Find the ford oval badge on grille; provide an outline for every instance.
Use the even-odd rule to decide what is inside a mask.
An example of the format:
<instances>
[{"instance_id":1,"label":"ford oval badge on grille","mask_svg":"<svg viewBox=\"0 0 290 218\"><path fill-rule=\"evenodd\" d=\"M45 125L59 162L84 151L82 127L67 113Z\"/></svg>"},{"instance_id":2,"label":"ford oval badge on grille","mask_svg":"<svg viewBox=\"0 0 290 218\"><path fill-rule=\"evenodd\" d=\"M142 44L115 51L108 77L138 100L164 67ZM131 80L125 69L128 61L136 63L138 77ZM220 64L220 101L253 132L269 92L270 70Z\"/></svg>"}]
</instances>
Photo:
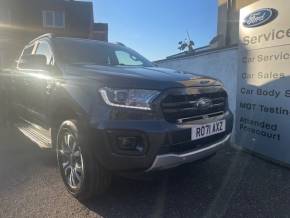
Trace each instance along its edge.
<instances>
[{"instance_id":1,"label":"ford oval badge on grille","mask_svg":"<svg viewBox=\"0 0 290 218\"><path fill-rule=\"evenodd\" d=\"M210 108L211 106L212 108L212 104L213 104L211 100L211 99L206 98L203 98L199 99L196 103L196 107L201 110L206 110Z\"/></svg>"},{"instance_id":2,"label":"ford oval badge on grille","mask_svg":"<svg viewBox=\"0 0 290 218\"><path fill-rule=\"evenodd\" d=\"M278 12L276 9L268 8L263 8L265 9L260 9L253 12L248 15L244 20L243 25L248 28L258 27L266 24L272 21L278 16Z\"/></svg>"}]
</instances>

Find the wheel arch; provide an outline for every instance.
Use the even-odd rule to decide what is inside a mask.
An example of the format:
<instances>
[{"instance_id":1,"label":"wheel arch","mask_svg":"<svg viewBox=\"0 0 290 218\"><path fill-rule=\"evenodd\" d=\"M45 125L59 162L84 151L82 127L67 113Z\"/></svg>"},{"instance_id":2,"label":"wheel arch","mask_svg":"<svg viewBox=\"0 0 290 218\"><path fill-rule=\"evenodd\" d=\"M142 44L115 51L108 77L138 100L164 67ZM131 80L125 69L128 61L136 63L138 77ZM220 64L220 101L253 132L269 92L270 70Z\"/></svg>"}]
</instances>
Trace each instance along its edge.
<instances>
[{"instance_id":1,"label":"wheel arch","mask_svg":"<svg viewBox=\"0 0 290 218\"><path fill-rule=\"evenodd\" d=\"M73 120L71 119L77 120L81 120L82 118L81 114L74 108L72 107L68 104L59 104L51 113L50 119L51 127L51 131L52 145L54 149L56 146L56 141L59 128L59 127L62 123L63 122L67 120Z\"/></svg>"}]
</instances>

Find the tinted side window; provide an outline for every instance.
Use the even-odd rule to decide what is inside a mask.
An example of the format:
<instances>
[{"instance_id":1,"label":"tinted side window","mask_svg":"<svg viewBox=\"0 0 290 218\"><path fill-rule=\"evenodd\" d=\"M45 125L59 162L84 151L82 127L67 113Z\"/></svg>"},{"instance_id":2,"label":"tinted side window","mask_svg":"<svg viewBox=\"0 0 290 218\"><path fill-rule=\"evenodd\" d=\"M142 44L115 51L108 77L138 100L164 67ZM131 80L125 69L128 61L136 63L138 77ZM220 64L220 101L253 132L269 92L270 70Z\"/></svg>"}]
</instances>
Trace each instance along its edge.
<instances>
[{"instance_id":1,"label":"tinted side window","mask_svg":"<svg viewBox=\"0 0 290 218\"><path fill-rule=\"evenodd\" d=\"M33 50L33 47L35 46L31 46L26 48L23 50L23 55L21 56L30 55L31 55Z\"/></svg>"},{"instance_id":2,"label":"tinted side window","mask_svg":"<svg viewBox=\"0 0 290 218\"><path fill-rule=\"evenodd\" d=\"M48 65L52 63L52 56L53 58L52 52L48 43L44 42L40 42L37 47L36 52L35 50L35 54L38 54L46 56L47 64Z\"/></svg>"},{"instance_id":3,"label":"tinted side window","mask_svg":"<svg viewBox=\"0 0 290 218\"><path fill-rule=\"evenodd\" d=\"M25 67L23 65L22 57L25 56L31 55L33 51L34 45L34 44L28 47L25 47L23 50L21 55L17 63L17 67L21 67L21 68Z\"/></svg>"}]
</instances>

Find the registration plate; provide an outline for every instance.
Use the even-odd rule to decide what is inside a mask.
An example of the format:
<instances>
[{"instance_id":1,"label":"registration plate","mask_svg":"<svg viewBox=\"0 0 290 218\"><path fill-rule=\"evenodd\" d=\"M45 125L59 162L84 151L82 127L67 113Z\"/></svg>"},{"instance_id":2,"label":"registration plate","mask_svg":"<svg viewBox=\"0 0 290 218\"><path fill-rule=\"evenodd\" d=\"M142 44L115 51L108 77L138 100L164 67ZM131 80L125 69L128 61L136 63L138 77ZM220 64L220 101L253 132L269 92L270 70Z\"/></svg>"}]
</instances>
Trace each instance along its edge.
<instances>
[{"instance_id":1,"label":"registration plate","mask_svg":"<svg viewBox=\"0 0 290 218\"><path fill-rule=\"evenodd\" d=\"M214 122L201 125L196 125L192 126L191 139L194 140L202 139L203 138L221 133L226 131L226 122L225 120L221 120L221 121Z\"/></svg>"}]
</instances>

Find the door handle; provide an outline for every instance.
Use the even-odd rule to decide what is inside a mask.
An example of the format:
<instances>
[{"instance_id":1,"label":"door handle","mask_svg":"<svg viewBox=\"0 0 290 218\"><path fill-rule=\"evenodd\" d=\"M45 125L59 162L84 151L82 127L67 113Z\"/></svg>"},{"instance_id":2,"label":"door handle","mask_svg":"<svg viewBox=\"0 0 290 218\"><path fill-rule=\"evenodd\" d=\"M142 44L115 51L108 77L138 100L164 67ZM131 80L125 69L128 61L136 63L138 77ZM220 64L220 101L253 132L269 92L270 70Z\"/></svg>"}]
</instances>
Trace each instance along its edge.
<instances>
[{"instance_id":1,"label":"door handle","mask_svg":"<svg viewBox=\"0 0 290 218\"><path fill-rule=\"evenodd\" d=\"M49 83L46 87L46 94L49 95L51 94L51 91L52 87Z\"/></svg>"},{"instance_id":2,"label":"door handle","mask_svg":"<svg viewBox=\"0 0 290 218\"><path fill-rule=\"evenodd\" d=\"M54 82L47 82L46 89L46 94L49 95L51 94L52 88L53 90L55 86Z\"/></svg>"}]
</instances>

